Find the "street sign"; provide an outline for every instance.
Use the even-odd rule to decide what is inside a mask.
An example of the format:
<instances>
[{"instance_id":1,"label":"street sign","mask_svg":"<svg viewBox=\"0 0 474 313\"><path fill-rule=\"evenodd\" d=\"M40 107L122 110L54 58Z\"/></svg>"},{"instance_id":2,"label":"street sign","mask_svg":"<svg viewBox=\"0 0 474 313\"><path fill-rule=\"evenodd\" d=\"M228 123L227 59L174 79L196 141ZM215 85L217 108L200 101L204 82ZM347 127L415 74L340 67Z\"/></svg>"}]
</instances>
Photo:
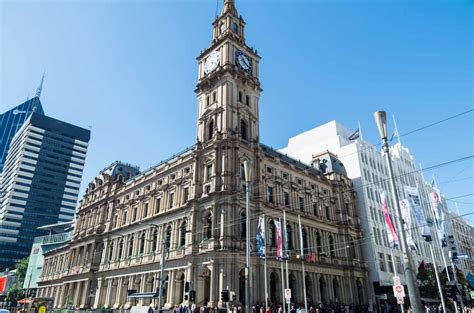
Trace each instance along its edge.
<instances>
[{"instance_id":1,"label":"street sign","mask_svg":"<svg viewBox=\"0 0 474 313\"><path fill-rule=\"evenodd\" d=\"M287 304L290 304L291 300L291 289L287 288L286 290L285 288L285 299Z\"/></svg>"},{"instance_id":2,"label":"street sign","mask_svg":"<svg viewBox=\"0 0 474 313\"><path fill-rule=\"evenodd\" d=\"M393 279L393 284L395 285L399 285L401 284L400 277L398 276L394 276L392 277Z\"/></svg>"},{"instance_id":3,"label":"street sign","mask_svg":"<svg viewBox=\"0 0 474 313\"><path fill-rule=\"evenodd\" d=\"M402 297L397 297L397 304L404 304L404 298Z\"/></svg>"},{"instance_id":4,"label":"street sign","mask_svg":"<svg viewBox=\"0 0 474 313\"><path fill-rule=\"evenodd\" d=\"M394 296L398 298L402 297L402 299L405 295L405 292L403 286L399 284L393 286Z\"/></svg>"}]
</instances>

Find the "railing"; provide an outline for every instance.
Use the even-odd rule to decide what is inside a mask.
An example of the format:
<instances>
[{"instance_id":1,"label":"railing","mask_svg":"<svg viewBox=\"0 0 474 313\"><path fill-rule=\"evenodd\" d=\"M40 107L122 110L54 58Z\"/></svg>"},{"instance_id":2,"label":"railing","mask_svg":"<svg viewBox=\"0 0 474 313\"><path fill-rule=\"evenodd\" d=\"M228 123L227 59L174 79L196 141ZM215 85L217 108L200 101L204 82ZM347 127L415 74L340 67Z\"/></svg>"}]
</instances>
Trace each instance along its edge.
<instances>
[{"instance_id":1,"label":"railing","mask_svg":"<svg viewBox=\"0 0 474 313\"><path fill-rule=\"evenodd\" d=\"M71 239L71 232L64 232L66 233L62 233L51 235L37 237L34 239L34 243L48 244L52 244L56 243L65 242Z\"/></svg>"}]
</instances>

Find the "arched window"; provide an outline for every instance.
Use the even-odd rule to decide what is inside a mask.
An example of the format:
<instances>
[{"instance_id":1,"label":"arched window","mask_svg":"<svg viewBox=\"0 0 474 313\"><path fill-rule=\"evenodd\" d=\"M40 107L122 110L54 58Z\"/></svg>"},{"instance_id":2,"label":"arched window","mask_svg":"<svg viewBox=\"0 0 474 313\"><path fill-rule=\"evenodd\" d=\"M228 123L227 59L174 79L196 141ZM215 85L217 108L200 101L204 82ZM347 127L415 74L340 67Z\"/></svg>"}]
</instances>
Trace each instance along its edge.
<instances>
[{"instance_id":1,"label":"arched window","mask_svg":"<svg viewBox=\"0 0 474 313\"><path fill-rule=\"evenodd\" d=\"M156 252L157 248L158 238L158 230L155 229L153 232L152 239L152 251L155 252Z\"/></svg>"},{"instance_id":2,"label":"arched window","mask_svg":"<svg viewBox=\"0 0 474 313\"><path fill-rule=\"evenodd\" d=\"M337 279L334 278L333 281L333 288L334 296L337 303L339 299L340 301L340 296L339 285Z\"/></svg>"},{"instance_id":3,"label":"arched window","mask_svg":"<svg viewBox=\"0 0 474 313\"><path fill-rule=\"evenodd\" d=\"M289 250L293 249L292 236L292 230L290 225L288 223L286 227L287 239L288 248Z\"/></svg>"},{"instance_id":4,"label":"arched window","mask_svg":"<svg viewBox=\"0 0 474 313\"><path fill-rule=\"evenodd\" d=\"M118 248L118 259L121 259L122 258L123 250L123 239L120 239L119 245Z\"/></svg>"},{"instance_id":5,"label":"arched window","mask_svg":"<svg viewBox=\"0 0 474 313\"><path fill-rule=\"evenodd\" d=\"M275 225L273 220L271 220L269 224L269 229L270 243L272 247L276 246L275 226Z\"/></svg>"},{"instance_id":6,"label":"arched window","mask_svg":"<svg viewBox=\"0 0 474 313\"><path fill-rule=\"evenodd\" d=\"M186 235L187 229L186 231L187 225L186 221L185 223L184 221L181 226L180 233L180 246L182 247L186 245Z\"/></svg>"},{"instance_id":7,"label":"arched window","mask_svg":"<svg viewBox=\"0 0 474 313\"><path fill-rule=\"evenodd\" d=\"M142 254L144 253L145 245L146 237L144 232L141 236L140 243L139 253Z\"/></svg>"},{"instance_id":8,"label":"arched window","mask_svg":"<svg viewBox=\"0 0 474 313\"><path fill-rule=\"evenodd\" d=\"M240 127L241 133L241 138L244 140L248 140L248 131L247 122L243 119L241 119Z\"/></svg>"},{"instance_id":9,"label":"arched window","mask_svg":"<svg viewBox=\"0 0 474 313\"><path fill-rule=\"evenodd\" d=\"M212 235L212 213L208 213L208 214L205 221L204 226L204 239L210 239Z\"/></svg>"},{"instance_id":10,"label":"arched window","mask_svg":"<svg viewBox=\"0 0 474 313\"><path fill-rule=\"evenodd\" d=\"M303 248L303 252L305 253L309 252L307 251L308 247L308 243L307 232L305 228L303 228L302 231L302 238Z\"/></svg>"},{"instance_id":11,"label":"arched window","mask_svg":"<svg viewBox=\"0 0 474 313\"><path fill-rule=\"evenodd\" d=\"M129 258L130 257L132 256L134 243L134 237L132 234L130 237L129 249L128 254Z\"/></svg>"},{"instance_id":12,"label":"arched window","mask_svg":"<svg viewBox=\"0 0 474 313\"><path fill-rule=\"evenodd\" d=\"M208 128L208 140L212 139L214 131L214 122L212 119L209 121Z\"/></svg>"},{"instance_id":13,"label":"arched window","mask_svg":"<svg viewBox=\"0 0 474 313\"><path fill-rule=\"evenodd\" d=\"M171 226L168 226L168 227L166 231L165 245L166 251L170 251L169 250L171 246Z\"/></svg>"},{"instance_id":14,"label":"arched window","mask_svg":"<svg viewBox=\"0 0 474 313\"><path fill-rule=\"evenodd\" d=\"M322 253L322 249L321 236L319 232L317 232L316 235L316 239L317 253L320 254Z\"/></svg>"},{"instance_id":15,"label":"arched window","mask_svg":"<svg viewBox=\"0 0 474 313\"><path fill-rule=\"evenodd\" d=\"M334 243L332 235L329 235L329 240L330 256L332 257L336 256L335 255Z\"/></svg>"},{"instance_id":16,"label":"arched window","mask_svg":"<svg viewBox=\"0 0 474 313\"><path fill-rule=\"evenodd\" d=\"M240 214L240 239L244 240L245 238L246 240L246 215L244 211L243 210Z\"/></svg>"}]
</instances>

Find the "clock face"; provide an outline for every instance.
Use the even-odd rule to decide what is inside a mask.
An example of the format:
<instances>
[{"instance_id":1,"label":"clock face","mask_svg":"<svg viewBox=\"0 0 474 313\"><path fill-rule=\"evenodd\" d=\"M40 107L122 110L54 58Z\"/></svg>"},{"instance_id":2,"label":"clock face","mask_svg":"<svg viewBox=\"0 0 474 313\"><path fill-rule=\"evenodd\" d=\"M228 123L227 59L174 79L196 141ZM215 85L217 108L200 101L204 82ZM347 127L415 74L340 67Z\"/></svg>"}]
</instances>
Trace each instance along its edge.
<instances>
[{"instance_id":1,"label":"clock face","mask_svg":"<svg viewBox=\"0 0 474 313\"><path fill-rule=\"evenodd\" d=\"M237 53L236 54L235 57L236 63L241 69L249 73L250 73L252 69L252 65L251 60L245 53L239 50L235 52Z\"/></svg>"},{"instance_id":2,"label":"clock face","mask_svg":"<svg viewBox=\"0 0 474 313\"><path fill-rule=\"evenodd\" d=\"M209 55L205 61L204 66L204 71L207 75L208 74L215 70L219 64L220 60L220 55L218 51L212 51Z\"/></svg>"}]
</instances>

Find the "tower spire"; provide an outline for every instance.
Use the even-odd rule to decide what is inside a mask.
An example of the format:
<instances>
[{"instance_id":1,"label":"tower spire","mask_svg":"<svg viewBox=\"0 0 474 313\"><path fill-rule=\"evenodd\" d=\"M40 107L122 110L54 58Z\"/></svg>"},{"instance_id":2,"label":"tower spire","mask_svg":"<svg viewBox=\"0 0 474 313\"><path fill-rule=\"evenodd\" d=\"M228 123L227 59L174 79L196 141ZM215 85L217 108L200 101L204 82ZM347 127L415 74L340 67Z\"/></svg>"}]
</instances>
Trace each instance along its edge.
<instances>
[{"instance_id":1,"label":"tower spire","mask_svg":"<svg viewBox=\"0 0 474 313\"><path fill-rule=\"evenodd\" d=\"M233 0L224 0L224 3L223 8L221 12L221 16L222 16L228 12L237 17L238 16L237 11L235 7L235 1Z\"/></svg>"},{"instance_id":2,"label":"tower spire","mask_svg":"<svg viewBox=\"0 0 474 313\"><path fill-rule=\"evenodd\" d=\"M41 79L40 83L36 91L36 97L40 98L42 90L45 74L45 72L44 72Z\"/></svg>"}]
</instances>

